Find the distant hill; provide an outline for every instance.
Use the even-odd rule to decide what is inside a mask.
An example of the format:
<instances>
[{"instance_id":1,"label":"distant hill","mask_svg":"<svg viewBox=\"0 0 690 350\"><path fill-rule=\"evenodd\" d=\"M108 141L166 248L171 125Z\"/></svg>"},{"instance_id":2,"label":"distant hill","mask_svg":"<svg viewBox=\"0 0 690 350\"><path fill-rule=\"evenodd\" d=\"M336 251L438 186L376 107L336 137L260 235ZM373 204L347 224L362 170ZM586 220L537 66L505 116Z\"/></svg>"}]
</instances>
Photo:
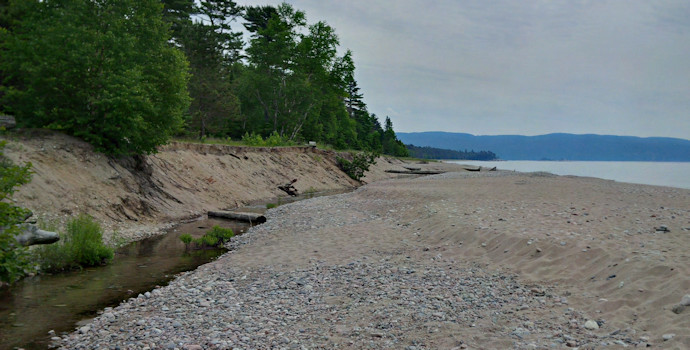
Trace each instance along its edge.
<instances>
[{"instance_id":1,"label":"distant hill","mask_svg":"<svg viewBox=\"0 0 690 350\"><path fill-rule=\"evenodd\" d=\"M469 152L455 150L436 148L427 146L419 147L411 144L407 144L406 147L411 157L426 159L442 159L479 160L489 161L498 159L495 153L488 151L481 151L477 152L473 151Z\"/></svg>"},{"instance_id":2,"label":"distant hill","mask_svg":"<svg viewBox=\"0 0 690 350\"><path fill-rule=\"evenodd\" d=\"M597 135L593 134L580 135L559 133L535 136L507 135L485 136L478 136L462 133L432 132L406 133L398 132L398 137L403 143L462 151L484 150L493 152L502 160L571 160L594 161L669 161L686 162L690 161L690 140L674 138L654 137L644 138L628 136Z\"/></svg>"}]
</instances>

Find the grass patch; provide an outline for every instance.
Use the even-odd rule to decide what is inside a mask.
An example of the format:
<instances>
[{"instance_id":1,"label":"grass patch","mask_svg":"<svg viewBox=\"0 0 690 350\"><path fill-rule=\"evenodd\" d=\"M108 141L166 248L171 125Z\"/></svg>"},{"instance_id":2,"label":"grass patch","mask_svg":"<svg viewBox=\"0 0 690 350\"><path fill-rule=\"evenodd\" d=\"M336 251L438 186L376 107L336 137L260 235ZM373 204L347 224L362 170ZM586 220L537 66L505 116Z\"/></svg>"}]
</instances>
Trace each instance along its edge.
<instances>
[{"instance_id":1,"label":"grass patch","mask_svg":"<svg viewBox=\"0 0 690 350\"><path fill-rule=\"evenodd\" d=\"M217 247L222 246L235 235L232 229L222 227L215 225L201 237L195 239L189 234L184 234L180 235L180 240L184 243L187 248L193 247L199 249L210 247Z\"/></svg>"},{"instance_id":2,"label":"grass patch","mask_svg":"<svg viewBox=\"0 0 690 350\"><path fill-rule=\"evenodd\" d=\"M67 224L66 232L62 234L58 243L47 245L43 245L34 250L35 258L41 272L55 272L105 264L113 259L114 253L113 248L106 246L103 242L102 237L103 231L99 224L91 217L87 215L81 215L70 220Z\"/></svg>"},{"instance_id":3,"label":"grass patch","mask_svg":"<svg viewBox=\"0 0 690 350\"><path fill-rule=\"evenodd\" d=\"M279 205L275 203L267 203L266 206L267 209L269 209L275 208Z\"/></svg>"}]
</instances>

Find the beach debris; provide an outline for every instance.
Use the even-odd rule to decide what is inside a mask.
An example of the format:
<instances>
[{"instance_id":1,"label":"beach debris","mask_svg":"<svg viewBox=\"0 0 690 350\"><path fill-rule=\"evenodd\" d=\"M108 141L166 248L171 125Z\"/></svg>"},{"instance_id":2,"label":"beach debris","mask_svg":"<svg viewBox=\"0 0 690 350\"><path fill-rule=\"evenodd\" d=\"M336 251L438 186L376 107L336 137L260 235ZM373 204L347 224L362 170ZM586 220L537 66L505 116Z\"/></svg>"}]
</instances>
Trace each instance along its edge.
<instances>
[{"instance_id":1,"label":"beach debris","mask_svg":"<svg viewBox=\"0 0 690 350\"><path fill-rule=\"evenodd\" d=\"M293 179L292 181L284 185L278 186L279 189L287 193L288 195L293 196L297 196L298 192L296 188L295 188L293 184L298 181L296 180L298 179Z\"/></svg>"},{"instance_id":2,"label":"beach debris","mask_svg":"<svg viewBox=\"0 0 690 350\"><path fill-rule=\"evenodd\" d=\"M264 215L256 213L239 212L225 211L208 211L207 215L210 217L218 217L228 219L236 220L246 222L262 223L266 222L266 218Z\"/></svg>"},{"instance_id":3,"label":"beach debris","mask_svg":"<svg viewBox=\"0 0 690 350\"><path fill-rule=\"evenodd\" d=\"M433 175L446 173L443 171L421 170L397 170L391 169L393 170L385 170L386 173L404 174L421 175Z\"/></svg>"},{"instance_id":4,"label":"beach debris","mask_svg":"<svg viewBox=\"0 0 690 350\"><path fill-rule=\"evenodd\" d=\"M659 227L655 227L655 231L660 232L671 232L669 228L665 225L660 225Z\"/></svg>"}]
</instances>

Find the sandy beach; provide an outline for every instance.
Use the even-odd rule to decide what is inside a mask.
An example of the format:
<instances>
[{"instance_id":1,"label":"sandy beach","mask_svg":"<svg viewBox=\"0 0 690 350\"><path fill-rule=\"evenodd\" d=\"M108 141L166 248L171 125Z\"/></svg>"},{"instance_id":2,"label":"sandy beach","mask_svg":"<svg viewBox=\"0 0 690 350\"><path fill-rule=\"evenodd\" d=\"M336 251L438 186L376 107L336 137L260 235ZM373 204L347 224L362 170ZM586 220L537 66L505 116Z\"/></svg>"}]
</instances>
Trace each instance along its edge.
<instances>
[{"instance_id":1,"label":"sandy beach","mask_svg":"<svg viewBox=\"0 0 690 350\"><path fill-rule=\"evenodd\" d=\"M351 193L283 205L267 212L268 222L233 240L232 250L214 262L184 274L165 286L105 310L100 316L73 333L53 340L64 349L316 349L614 349L628 347L676 349L690 349L690 312L683 297L690 293L690 190L629 184L597 179L499 171L475 173L455 172L423 177L385 180L371 183Z\"/></svg>"}]
</instances>

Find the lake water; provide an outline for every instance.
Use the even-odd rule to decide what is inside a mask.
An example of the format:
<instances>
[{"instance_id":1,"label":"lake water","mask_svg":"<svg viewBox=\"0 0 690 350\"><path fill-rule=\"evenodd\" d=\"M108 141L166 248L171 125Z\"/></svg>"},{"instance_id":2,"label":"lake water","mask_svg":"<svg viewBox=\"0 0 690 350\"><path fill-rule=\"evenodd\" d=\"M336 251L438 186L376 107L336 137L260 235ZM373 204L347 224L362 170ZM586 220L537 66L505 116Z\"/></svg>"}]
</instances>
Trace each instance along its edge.
<instances>
[{"instance_id":1,"label":"lake water","mask_svg":"<svg viewBox=\"0 0 690 350\"><path fill-rule=\"evenodd\" d=\"M559 175L569 175L593 177L631 183L665 186L690 189L690 162L633 162L585 161L462 161L450 160L445 162L487 167L496 167L502 170L513 170L523 172L543 171Z\"/></svg>"}]
</instances>

